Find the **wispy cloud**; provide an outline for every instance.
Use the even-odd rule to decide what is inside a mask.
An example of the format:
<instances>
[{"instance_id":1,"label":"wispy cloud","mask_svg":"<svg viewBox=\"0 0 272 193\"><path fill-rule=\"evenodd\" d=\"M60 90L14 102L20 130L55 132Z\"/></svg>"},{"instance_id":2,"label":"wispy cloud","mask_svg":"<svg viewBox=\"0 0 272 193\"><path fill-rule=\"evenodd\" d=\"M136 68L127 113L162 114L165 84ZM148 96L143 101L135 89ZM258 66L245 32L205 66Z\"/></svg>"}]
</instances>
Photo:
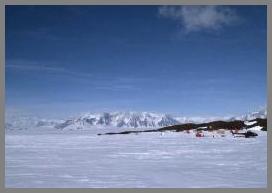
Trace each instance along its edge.
<instances>
[{"instance_id":1,"label":"wispy cloud","mask_svg":"<svg viewBox=\"0 0 272 193\"><path fill-rule=\"evenodd\" d=\"M12 71L25 72L29 72L33 74L46 75L46 74L64 77L68 80L71 81L71 80L77 84L83 84L87 87L98 90L119 91L123 91L121 90L128 91L137 90L137 91L141 90L140 85L150 79L146 78L135 77L121 76L113 77L107 76L103 73L99 74L99 73L94 74L90 72L75 71L71 69L62 67L59 67L64 65L53 62L41 62L21 60L7 60L5 68Z\"/></svg>"},{"instance_id":2,"label":"wispy cloud","mask_svg":"<svg viewBox=\"0 0 272 193\"><path fill-rule=\"evenodd\" d=\"M213 5L209 6L202 6L194 5L192 6L160 6L158 11L160 16L172 19L177 21L182 27L185 31L187 33L191 32L195 32L203 30L218 30L225 26L230 25L237 21L239 18L233 9L225 6L217 6Z\"/></svg>"},{"instance_id":3,"label":"wispy cloud","mask_svg":"<svg viewBox=\"0 0 272 193\"><path fill-rule=\"evenodd\" d=\"M57 67L57 64L55 63L50 62L50 64L48 65L39 63L39 62L30 61L18 60L12 60L6 62L6 69L16 70L25 71L39 71L48 73L52 73L60 75L60 74L65 75L69 75L81 77L92 77L92 74L90 73L78 72L70 70L66 68L61 67Z\"/></svg>"}]
</instances>

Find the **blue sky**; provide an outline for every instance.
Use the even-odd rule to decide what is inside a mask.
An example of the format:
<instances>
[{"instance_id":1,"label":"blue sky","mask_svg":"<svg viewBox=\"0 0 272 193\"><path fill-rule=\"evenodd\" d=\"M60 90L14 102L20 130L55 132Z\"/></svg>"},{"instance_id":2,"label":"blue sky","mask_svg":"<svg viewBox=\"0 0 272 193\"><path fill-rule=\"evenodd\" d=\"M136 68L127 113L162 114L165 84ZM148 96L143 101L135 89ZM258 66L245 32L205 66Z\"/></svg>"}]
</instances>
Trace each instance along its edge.
<instances>
[{"instance_id":1,"label":"blue sky","mask_svg":"<svg viewBox=\"0 0 272 193\"><path fill-rule=\"evenodd\" d=\"M266 77L266 6L6 6L6 109L20 109L50 115L63 115L86 111L149 111L183 115L188 116L220 116L245 113L266 106Z\"/></svg>"}]
</instances>

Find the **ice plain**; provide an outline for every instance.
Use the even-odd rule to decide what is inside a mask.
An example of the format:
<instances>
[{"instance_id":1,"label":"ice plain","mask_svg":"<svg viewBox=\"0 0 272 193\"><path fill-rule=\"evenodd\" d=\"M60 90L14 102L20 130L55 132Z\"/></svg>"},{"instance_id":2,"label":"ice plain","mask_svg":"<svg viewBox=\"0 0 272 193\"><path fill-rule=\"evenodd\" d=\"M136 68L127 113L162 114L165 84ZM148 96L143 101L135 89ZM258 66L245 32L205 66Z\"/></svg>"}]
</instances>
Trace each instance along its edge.
<instances>
[{"instance_id":1,"label":"ice plain","mask_svg":"<svg viewBox=\"0 0 272 193\"><path fill-rule=\"evenodd\" d=\"M10 188L265 188L267 184L267 134L263 131L258 131L259 136L255 138L234 138L230 135L223 137L209 137L197 138L192 134L187 134L182 132L148 133L121 135L109 135L97 136L95 132L83 131L69 131L33 132L19 131L7 133L5 139L5 187Z\"/></svg>"}]
</instances>

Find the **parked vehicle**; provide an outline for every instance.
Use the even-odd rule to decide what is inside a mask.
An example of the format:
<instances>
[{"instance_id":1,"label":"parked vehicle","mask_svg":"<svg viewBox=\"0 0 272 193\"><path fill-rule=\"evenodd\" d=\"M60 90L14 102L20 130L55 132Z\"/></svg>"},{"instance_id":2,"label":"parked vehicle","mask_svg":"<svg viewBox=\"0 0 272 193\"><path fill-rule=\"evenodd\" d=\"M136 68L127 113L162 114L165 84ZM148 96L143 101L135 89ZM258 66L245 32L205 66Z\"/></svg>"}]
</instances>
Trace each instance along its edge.
<instances>
[{"instance_id":1,"label":"parked vehicle","mask_svg":"<svg viewBox=\"0 0 272 193\"><path fill-rule=\"evenodd\" d=\"M258 134L254 132L250 131L245 132L241 133L243 132L239 133L240 132L234 132L231 130L232 135L235 137L241 137L250 138L258 136Z\"/></svg>"}]
</instances>

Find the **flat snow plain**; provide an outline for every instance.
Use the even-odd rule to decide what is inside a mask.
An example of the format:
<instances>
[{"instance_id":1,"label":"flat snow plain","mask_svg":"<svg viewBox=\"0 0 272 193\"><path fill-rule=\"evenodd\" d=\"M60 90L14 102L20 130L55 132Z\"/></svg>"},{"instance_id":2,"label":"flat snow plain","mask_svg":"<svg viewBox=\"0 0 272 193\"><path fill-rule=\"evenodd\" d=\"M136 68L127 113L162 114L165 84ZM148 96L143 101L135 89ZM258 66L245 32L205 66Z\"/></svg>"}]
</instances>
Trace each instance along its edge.
<instances>
[{"instance_id":1,"label":"flat snow plain","mask_svg":"<svg viewBox=\"0 0 272 193\"><path fill-rule=\"evenodd\" d=\"M267 133L260 130L258 138L234 138L230 135L215 138L209 137L197 138L191 134L167 132L162 135L158 133L146 133L122 135L104 135L100 136L86 131L37 133L23 132L6 133L5 144L5 182L6 188L265 188L267 184Z\"/></svg>"}]
</instances>

